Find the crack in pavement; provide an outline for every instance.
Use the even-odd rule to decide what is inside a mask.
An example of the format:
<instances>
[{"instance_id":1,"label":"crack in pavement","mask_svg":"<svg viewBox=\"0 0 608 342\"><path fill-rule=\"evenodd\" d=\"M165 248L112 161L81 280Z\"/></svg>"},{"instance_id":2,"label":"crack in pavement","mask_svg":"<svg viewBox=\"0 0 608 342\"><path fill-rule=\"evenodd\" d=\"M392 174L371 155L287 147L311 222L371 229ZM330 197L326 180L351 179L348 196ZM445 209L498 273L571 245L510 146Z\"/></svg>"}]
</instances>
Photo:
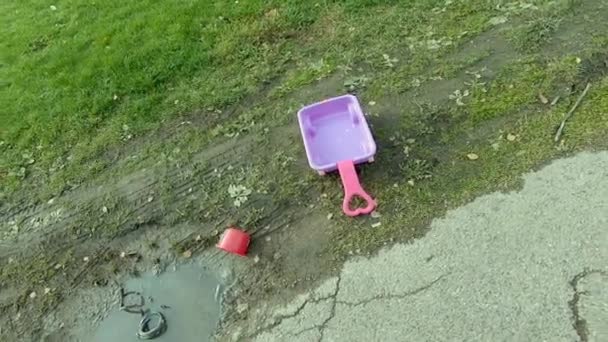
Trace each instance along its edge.
<instances>
[{"instance_id":1,"label":"crack in pavement","mask_svg":"<svg viewBox=\"0 0 608 342\"><path fill-rule=\"evenodd\" d=\"M366 304L376 300L385 299L403 298L415 295L427 290L451 273L447 273L442 275L425 285L408 292L394 295L378 295L355 303L337 300L338 294L340 293L341 275L338 275L334 291L330 295L315 299L307 299L291 314L281 316L272 324L256 332L252 337L257 336L265 332L269 332L281 324L284 320L298 316L308 304L316 304L331 299L332 301L329 315L323 322L291 334L291 336L297 337L312 330L318 330L320 335L318 341L319 342L323 342L325 335L325 330L327 326L336 315L336 309L338 304L344 304L352 307Z\"/></svg>"},{"instance_id":2,"label":"crack in pavement","mask_svg":"<svg viewBox=\"0 0 608 342\"><path fill-rule=\"evenodd\" d=\"M335 311L337 303L337 296L340 290L341 275L338 275L334 292L326 297L320 298L316 301L319 302L324 301L329 299L333 299L332 304L329 315L322 323L302 330L291 335L295 337L299 336L309 331L314 330L318 330L320 334L320 338L319 338L318 342L322 341L324 335L324 331L327 325L335 316Z\"/></svg>"},{"instance_id":3,"label":"crack in pavement","mask_svg":"<svg viewBox=\"0 0 608 342\"><path fill-rule=\"evenodd\" d=\"M333 298L332 306L330 310L330 314L328 318L322 322L322 323L319 328L320 337L319 338L318 342L320 342L323 340L325 331L326 328L328 323L335 317L335 313L337 304L337 296L339 293L340 289L341 277L341 273L338 277L336 284L336 288L334 294L330 297Z\"/></svg>"},{"instance_id":4,"label":"crack in pavement","mask_svg":"<svg viewBox=\"0 0 608 342\"><path fill-rule=\"evenodd\" d=\"M588 333L589 335L589 330L587 325L587 321L582 317L580 315L578 304L579 304L580 296L588 293L585 291L578 291L578 285L579 281L592 274L596 274L607 275L607 273L600 270L589 270L587 269L577 274L571 279L569 283L573 290L574 291L572 300L569 301L568 304L572 313L573 327L577 334L580 342L588 342L589 340Z\"/></svg>"},{"instance_id":5,"label":"crack in pavement","mask_svg":"<svg viewBox=\"0 0 608 342\"><path fill-rule=\"evenodd\" d=\"M399 299L404 298L415 295L427 290L440 281L451 273L447 273L438 277L434 280L428 284L410 291L404 293L398 294L389 294L377 295L367 299L357 302L338 301L338 303L349 306L354 307L367 304L374 301L384 299Z\"/></svg>"},{"instance_id":6,"label":"crack in pavement","mask_svg":"<svg viewBox=\"0 0 608 342\"><path fill-rule=\"evenodd\" d=\"M248 337L252 339L266 332L269 332L283 323L285 320L297 317L309 304L317 304L333 298L332 306L329 318L324 321L321 325L317 325L289 335L298 336L313 329L320 329L329 322L335 313L336 299L339 292L339 287L341 276L338 274L335 289L332 294L316 298L310 298L314 294L309 293L307 297L292 313L285 315L281 315L274 318L272 323L256 331Z\"/></svg>"},{"instance_id":7,"label":"crack in pavement","mask_svg":"<svg viewBox=\"0 0 608 342\"><path fill-rule=\"evenodd\" d=\"M268 332L272 330L281 324L284 320L295 317L300 314L307 304L311 302L309 299L305 299L301 305L297 307L293 313L286 315L281 315L277 317L273 318L273 322L270 324L260 329L249 335L249 338L254 339L259 335L263 333Z\"/></svg>"}]
</instances>

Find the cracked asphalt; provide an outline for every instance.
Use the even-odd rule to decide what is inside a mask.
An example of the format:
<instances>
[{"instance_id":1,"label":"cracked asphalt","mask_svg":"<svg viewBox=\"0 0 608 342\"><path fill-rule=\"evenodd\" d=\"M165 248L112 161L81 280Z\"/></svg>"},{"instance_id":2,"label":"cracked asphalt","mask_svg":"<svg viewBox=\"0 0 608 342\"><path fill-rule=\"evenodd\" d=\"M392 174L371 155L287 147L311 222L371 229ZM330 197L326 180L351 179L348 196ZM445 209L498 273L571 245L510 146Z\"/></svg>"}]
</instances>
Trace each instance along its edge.
<instances>
[{"instance_id":1,"label":"cracked asphalt","mask_svg":"<svg viewBox=\"0 0 608 342\"><path fill-rule=\"evenodd\" d=\"M426 236L409 244L398 244L382 250L372 258L358 257L346 263L338 275L325 281L317 288L302 294L286 305L272 309L272 314L256 324L260 329L250 336L255 341L551 341L608 341L608 152L582 153L567 159L558 160L538 171L524 176L525 185L520 191L490 194L447 213L446 217L435 220Z\"/></svg>"}]
</instances>

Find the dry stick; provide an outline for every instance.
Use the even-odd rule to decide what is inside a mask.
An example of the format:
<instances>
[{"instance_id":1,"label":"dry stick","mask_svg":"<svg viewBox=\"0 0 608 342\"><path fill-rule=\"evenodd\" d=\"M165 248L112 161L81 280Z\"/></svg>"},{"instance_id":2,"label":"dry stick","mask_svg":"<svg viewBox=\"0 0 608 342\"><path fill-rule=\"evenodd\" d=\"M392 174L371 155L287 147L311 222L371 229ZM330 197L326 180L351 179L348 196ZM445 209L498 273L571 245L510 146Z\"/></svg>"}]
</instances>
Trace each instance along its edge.
<instances>
[{"instance_id":1,"label":"dry stick","mask_svg":"<svg viewBox=\"0 0 608 342\"><path fill-rule=\"evenodd\" d=\"M591 86L591 83L587 83L586 87L577 100L574 105L570 110L565 116L558 129L556 133L554 141L557 142L560 140L564 128L567 120L571 117L586 95Z\"/></svg>"}]
</instances>

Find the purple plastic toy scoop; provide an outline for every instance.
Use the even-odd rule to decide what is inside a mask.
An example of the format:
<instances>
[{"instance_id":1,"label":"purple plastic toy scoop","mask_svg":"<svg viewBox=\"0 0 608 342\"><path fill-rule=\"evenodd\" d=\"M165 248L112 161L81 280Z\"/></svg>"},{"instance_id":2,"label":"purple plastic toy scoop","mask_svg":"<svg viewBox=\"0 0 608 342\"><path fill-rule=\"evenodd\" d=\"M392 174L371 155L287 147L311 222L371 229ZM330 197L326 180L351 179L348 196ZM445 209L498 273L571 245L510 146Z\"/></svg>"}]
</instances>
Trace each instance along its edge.
<instances>
[{"instance_id":1,"label":"purple plastic toy scoop","mask_svg":"<svg viewBox=\"0 0 608 342\"><path fill-rule=\"evenodd\" d=\"M354 165L365 162L372 162L376 151L376 145L358 101L356 97L350 94L330 99L304 107L297 114L306 152L310 166L321 174L339 169L345 192L345 196L343 204L343 210L346 215L353 216L372 213L377 203L364 191L359 182ZM366 200L366 207L351 209L350 202L356 195Z\"/></svg>"}]
</instances>

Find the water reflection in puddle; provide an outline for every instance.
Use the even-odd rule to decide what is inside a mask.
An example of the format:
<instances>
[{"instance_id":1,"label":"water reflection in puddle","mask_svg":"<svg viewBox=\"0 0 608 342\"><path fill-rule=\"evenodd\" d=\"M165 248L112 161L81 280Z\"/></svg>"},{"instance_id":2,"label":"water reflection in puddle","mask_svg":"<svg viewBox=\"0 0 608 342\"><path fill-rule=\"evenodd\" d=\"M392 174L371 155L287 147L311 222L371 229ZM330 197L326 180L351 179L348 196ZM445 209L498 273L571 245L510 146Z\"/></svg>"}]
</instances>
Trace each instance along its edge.
<instances>
[{"instance_id":1,"label":"water reflection in puddle","mask_svg":"<svg viewBox=\"0 0 608 342\"><path fill-rule=\"evenodd\" d=\"M220 319L220 304L216 299L216 290L219 283L217 279L208 272L194 265L184 265L176 271L163 273L159 276L148 274L144 276L127 281L124 287L126 291L136 291L141 293L145 300L145 308L164 313L167 323L167 328L164 334L154 339L154 341L193 342L209 341ZM101 322L93 338L94 342L120 341L125 342L141 342L136 335L142 316L116 310Z\"/></svg>"}]
</instances>

